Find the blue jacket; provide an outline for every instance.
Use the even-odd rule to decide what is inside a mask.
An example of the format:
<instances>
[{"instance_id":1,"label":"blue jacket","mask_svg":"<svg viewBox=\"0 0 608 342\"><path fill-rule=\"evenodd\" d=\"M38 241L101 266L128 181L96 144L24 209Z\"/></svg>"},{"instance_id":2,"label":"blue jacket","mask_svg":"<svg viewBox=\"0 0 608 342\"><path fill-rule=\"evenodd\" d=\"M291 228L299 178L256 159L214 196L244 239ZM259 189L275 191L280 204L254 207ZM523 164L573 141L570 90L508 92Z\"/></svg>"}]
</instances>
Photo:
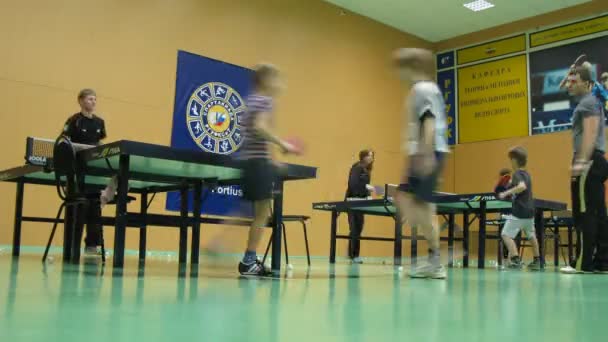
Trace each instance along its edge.
<instances>
[{"instance_id":1,"label":"blue jacket","mask_svg":"<svg viewBox=\"0 0 608 342\"><path fill-rule=\"evenodd\" d=\"M597 97L604 105L604 110L608 110L608 108L606 108L608 100L608 90L602 85L598 82L595 82L592 91L593 95Z\"/></svg>"}]
</instances>

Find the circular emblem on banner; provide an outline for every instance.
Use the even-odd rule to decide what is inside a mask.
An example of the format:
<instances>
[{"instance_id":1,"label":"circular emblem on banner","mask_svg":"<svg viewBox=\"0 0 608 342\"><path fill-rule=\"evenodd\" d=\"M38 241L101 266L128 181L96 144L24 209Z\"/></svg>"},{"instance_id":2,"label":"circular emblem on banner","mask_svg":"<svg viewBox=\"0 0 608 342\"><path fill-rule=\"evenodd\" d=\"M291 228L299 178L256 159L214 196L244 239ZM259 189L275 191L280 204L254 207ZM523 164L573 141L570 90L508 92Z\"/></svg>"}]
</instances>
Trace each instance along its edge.
<instances>
[{"instance_id":1,"label":"circular emblem on banner","mask_svg":"<svg viewBox=\"0 0 608 342\"><path fill-rule=\"evenodd\" d=\"M242 143L241 120L245 110L245 105L239 93L229 86L223 83L215 82L209 82L197 88L190 97L187 107L186 119L189 132L193 140L203 151L222 154L230 154L236 151Z\"/></svg>"}]
</instances>

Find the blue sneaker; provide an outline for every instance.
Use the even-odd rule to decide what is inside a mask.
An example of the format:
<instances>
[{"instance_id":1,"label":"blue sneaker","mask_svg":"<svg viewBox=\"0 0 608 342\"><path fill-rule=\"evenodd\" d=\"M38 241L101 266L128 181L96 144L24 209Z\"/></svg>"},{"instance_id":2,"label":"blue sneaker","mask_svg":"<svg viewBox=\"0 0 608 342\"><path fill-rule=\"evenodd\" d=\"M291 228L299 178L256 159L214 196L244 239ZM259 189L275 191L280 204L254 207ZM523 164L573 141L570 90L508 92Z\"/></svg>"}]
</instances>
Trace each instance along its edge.
<instances>
[{"instance_id":1,"label":"blue sneaker","mask_svg":"<svg viewBox=\"0 0 608 342\"><path fill-rule=\"evenodd\" d=\"M245 264L242 260L239 264L238 268L240 275L251 276L266 276L272 273L263 265L261 261L257 260L249 264Z\"/></svg>"}]
</instances>

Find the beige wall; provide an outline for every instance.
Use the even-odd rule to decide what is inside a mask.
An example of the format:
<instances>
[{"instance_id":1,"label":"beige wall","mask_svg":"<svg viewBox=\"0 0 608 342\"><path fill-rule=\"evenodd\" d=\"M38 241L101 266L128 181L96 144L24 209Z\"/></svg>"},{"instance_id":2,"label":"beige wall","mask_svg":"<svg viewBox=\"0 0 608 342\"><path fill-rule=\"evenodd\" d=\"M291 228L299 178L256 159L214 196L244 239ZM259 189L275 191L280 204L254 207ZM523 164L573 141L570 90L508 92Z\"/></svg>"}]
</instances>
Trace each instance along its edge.
<instances>
[{"instance_id":1,"label":"beige wall","mask_svg":"<svg viewBox=\"0 0 608 342\"><path fill-rule=\"evenodd\" d=\"M82 87L94 87L98 93L98 110L106 120L109 141L125 139L168 145L173 107L177 49L183 50L247 67L261 61L270 61L283 68L288 85L287 91L278 101L278 131L283 135L298 135L307 142L308 152L303 158L292 158L288 161L320 167L319 180L290 184L286 188L286 213L313 214L313 224L310 229L312 252L319 255L327 254L329 243L329 214L311 212L311 202L341 199L344 193L347 174L354 157L361 148L372 147L378 152L374 181L378 183L394 182L398 177L401 164L398 154L402 98L403 91L388 65L391 51L400 46L421 46L431 48L430 44L362 17L350 15L341 16L337 8L321 1L275 0L241 0L219 2L206 0L154 1L130 0L60 0L56 1L26 0L0 3L0 40L3 44L0 56L0 116L2 123L0 169L23 164L25 136L55 137L68 116L78 111L75 95ZM52 188L27 187L25 215L53 215L59 205ZM14 206L14 184L0 184L0 244L9 244L12 239L12 221ZM225 231L228 251L242 252L247 231L243 228L203 227L204 243L217 233ZM176 250L178 235L176 230L152 229L149 233L149 248L155 250ZM23 245L44 245L51 225L26 223L23 230ZM290 234L290 253L303 255L304 251L300 231L295 231ZM370 218L367 229L391 232L390 221ZM368 255L385 255L386 244L366 244L363 252ZM137 249L137 232L130 229L127 239L127 248ZM162 195L152 207L152 211L163 212L164 200ZM111 248L113 238L113 229L106 229L106 240ZM137 210L140 203L134 203L132 210Z\"/></svg>"},{"instance_id":2,"label":"beige wall","mask_svg":"<svg viewBox=\"0 0 608 342\"><path fill-rule=\"evenodd\" d=\"M444 50L606 10L606 1L597 1L547 15L521 21L432 45L359 16L341 16L338 9L321 1L269 0L220 2L189 0L173 1L65 0L53 1L30 0L0 4L0 39L4 45L0 60L0 117L3 123L0 146L5 146L0 162L0 169L22 164L25 136L54 137L67 117L78 110L75 97L79 89L93 86L99 93L99 111L107 121L109 140L128 139L169 145L177 50L183 50L245 66L268 60L283 67L289 88L278 103L278 129L281 135L300 135L308 144L308 155L288 161L320 167L319 180L288 184L286 191L286 213L312 214L310 235L313 254L326 255L329 247L329 214L311 211L311 202L342 199L348 169L360 148L371 147L378 153L373 182L379 184L398 181L402 164L398 149L401 122L400 113L403 92L388 65L389 52L399 46L420 46ZM530 167L538 196L568 201L566 165L570 154L567 133L458 145L447 164L442 186L443 191L471 192L491 190L497 170L507 164L505 152L508 147L521 143L530 150ZM26 192L25 215L53 215L59 204L53 189L29 186ZM9 244L12 238L12 221L14 206L14 184L1 184L0 244ZM246 229L204 226L203 244L221 232L227 244L227 251L240 252L245 240ZM149 248L155 250L175 250L178 238L177 230L150 229ZM23 245L43 245L48 235L50 224L24 224ZM392 236L392 225L389 219L369 217L365 232ZM392 245L367 241L363 246L363 255L388 256L392 254ZM299 231L290 233L291 254L304 254ZM127 248L137 248L137 231L129 230ZM164 200L162 195L152 207L152 211L163 212ZM110 227L106 232L106 240L111 248L113 231ZM347 233L346 219L340 218L341 233ZM338 254L344 256L346 242L339 242Z\"/></svg>"}]
</instances>

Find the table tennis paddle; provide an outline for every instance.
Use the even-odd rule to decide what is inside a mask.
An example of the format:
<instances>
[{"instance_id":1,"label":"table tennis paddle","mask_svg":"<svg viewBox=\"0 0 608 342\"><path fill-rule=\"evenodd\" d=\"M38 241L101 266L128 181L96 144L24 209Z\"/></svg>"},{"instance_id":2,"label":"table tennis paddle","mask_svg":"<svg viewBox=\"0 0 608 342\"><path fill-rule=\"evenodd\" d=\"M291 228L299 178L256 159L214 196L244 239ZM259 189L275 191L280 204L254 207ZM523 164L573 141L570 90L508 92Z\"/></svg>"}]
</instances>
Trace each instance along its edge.
<instances>
[{"instance_id":1,"label":"table tennis paddle","mask_svg":"<svg viewBox=\"0 0 608 342\"><path fill-rule=\"evenodd\" d=\"M511 176L509 175L503 175L499 180L498 185L503 186L507 186L509 183L511 179Z\"/></svg>"},{"instance_id":2,"label":"table tennis paddle","mask_svg":"<svg viewBox=\"0 0 608 342\"><path fill-rule=\"evenodd\" d=\"M385 193L385 188L384 186L376 185L377 186L373 186L375 194L379 196L383 196Z\"/></svg>"},{"instance_id":3,"label":"table tennis paddle","mask_svg":"<svg viewBox=\"0 0 608 342\"><path fill-rule=\"evenodd\" d=\"M581 54L581 55L577 57L573 64L576 66L579 66L583 64L587 59L587 58L586 54Z\"/></svg>"}]
</instances>

